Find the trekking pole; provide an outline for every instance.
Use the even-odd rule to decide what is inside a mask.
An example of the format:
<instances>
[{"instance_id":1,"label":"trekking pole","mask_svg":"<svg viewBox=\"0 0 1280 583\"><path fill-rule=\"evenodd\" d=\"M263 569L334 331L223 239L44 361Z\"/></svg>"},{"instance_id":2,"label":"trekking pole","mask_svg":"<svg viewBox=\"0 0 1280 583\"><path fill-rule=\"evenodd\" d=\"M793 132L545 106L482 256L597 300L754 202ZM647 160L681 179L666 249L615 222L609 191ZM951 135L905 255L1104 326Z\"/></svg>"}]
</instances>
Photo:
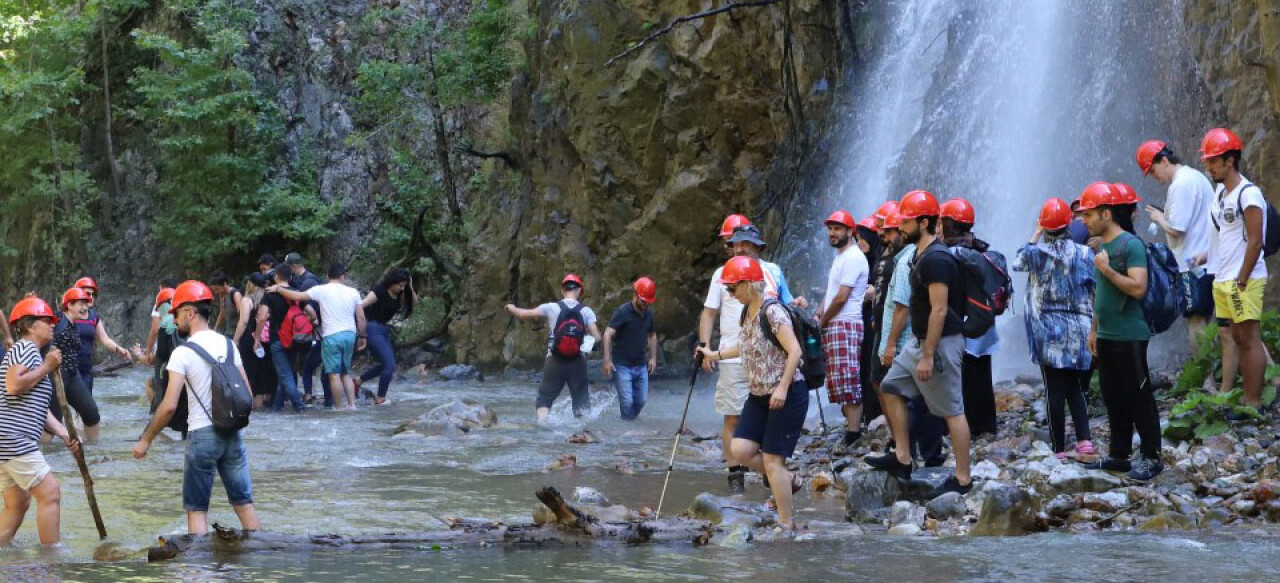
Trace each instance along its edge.
<instances>
[{"instance_id":1,"label":"trekking pole","mask_svg":"<svg viewBox=\"0 0 1280 583\"><path fill-rule=\"evenodd\" d=\"M79 467L86 494L87 500L100 538L105 540L107 536L105 525L98 506L93 488L93 483L83 451L84 444L80 443L80 450L72 452ZM50 375L53 380L57 395L63 414L67 431L73 441L78 441L78 435L72 415L72 410L67 399L61 371L56 371Z\"/></svg>"},{"instance_id":2,"label":"trekking pole","mask_svg":"<svg viewBox=\"0 0 1280 583\"><path fill-rule=\"evenodd\" d=\"M701 353L697 353L694 362L693 372L679 427L676 433L662 489L658 506L655 512L655 519L660 518L661 510L665 499L665 495L673 469L674 460L685 425L693 391L696 383L699 369L702 363L703 358Z\"/></svg>"}]
</instances>

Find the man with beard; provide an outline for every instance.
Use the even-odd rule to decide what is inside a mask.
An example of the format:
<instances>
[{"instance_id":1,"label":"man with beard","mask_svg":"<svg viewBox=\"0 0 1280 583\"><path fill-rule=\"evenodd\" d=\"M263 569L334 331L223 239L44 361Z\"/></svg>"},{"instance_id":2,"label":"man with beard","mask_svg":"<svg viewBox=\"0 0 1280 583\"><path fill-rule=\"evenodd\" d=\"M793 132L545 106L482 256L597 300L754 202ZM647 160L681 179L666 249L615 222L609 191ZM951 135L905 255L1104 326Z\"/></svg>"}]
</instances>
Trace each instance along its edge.
<instances>
[{"instance_id":1,"label":"man with beard","mask_svg":"<svg viewBox=\"0 0 1280 583\"><path fill-rule=\"evenodd\" d=\"M823 346L826 353L826 386L830 402L840 404L847 426L844 437L844 444L847 448L861 437L862 389L860 382L860 351L863 336L862 303L869 273L867 259L858 247L850 244L855 227L854 219L847 211L839 210L830 215L825 223L830 244L837 252L829 272L819 320L823 337Z\"/></svg>"},{"instance_id":2,"label":"man with beard","mask_svg":"<svg viewBox=\"0 0 1280 583\"><path fill-rule=\"evenodd\" d=\"M914 338L895 359L881 386L887 418L894 436L895 451L886 455L867 457L866 461L872 468L887 472L901 480L909 480L914 466L910 448L906 400L922 395L931 412L944 418L948 426L956 456L956 474L930 493L930 499L948 492L966 493L973 487L970 472L969 432L964 413L960 371L964 349L962 327L965 298L959 261L937 237L937 227L941 210L933 195L924 191L914 191L907 194L900 203L898 213L902 221L901 230L907 243L915 244L916 252L911 269L911 325Z\"/></svg>"},{"instance_id":3,"label":"man with beard","mask_svg":"<svg viewBox=\"0 0 1280 583\"><path fill-rule=\"evenodd\" d=\"M999 337L996 326L992 326L983 336L976 338L966 338L962 370L962 381L964 401L964 410L972 436L979 436L987 432L994 436L997 432L997 418L993 384L992 357L999 348ZM944 234L945 244L952 249L963 248L979 253L985 253L989 247L988 243L976 237L971 231L976 219L973 206L966 199L952 198L941 206L941 224Z\"/></svg>"}]
</instances>

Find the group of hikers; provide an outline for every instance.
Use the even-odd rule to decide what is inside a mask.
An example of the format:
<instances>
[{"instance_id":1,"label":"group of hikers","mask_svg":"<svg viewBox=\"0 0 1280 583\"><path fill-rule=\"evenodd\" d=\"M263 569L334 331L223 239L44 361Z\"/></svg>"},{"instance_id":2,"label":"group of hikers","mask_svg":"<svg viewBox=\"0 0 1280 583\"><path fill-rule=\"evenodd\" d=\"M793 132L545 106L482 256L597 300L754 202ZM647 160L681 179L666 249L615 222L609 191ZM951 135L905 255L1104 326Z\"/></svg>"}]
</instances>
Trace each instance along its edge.
<instances>
[{"instance_id":1,"label":"group of hikers","mask_svg":"<svg viewBox=\"0 0 1280 583\"><path fill-rule=\"evenodd\" d=\"M1167 329L1171 304L1186 318L1193 342L1215 316L1222 336L1223 390L1234 388L1237 371L1243 378L1243 404L1259 408L1267 356L1258 328L1267 273L1262 257L1280 248L1280 225L1260 189L1241 174L1241 139L1219 127L1204 136L1200 154L1208 176L1182 164L1168 144L1152 140L1139 146L1136 162L1143 173L1168 187L1165 208L1145 205L1156 235L1163 231L1169 247L1144 243L1133 228L1140 201L1134 189L1122 183L1093 182L1071 204L1057 197L1045 201L1028 242L1017 250L1011 265L974 232L978 217L970 202L956 197L941 203L929 191L913 190L860 221L841 209L823 221L834 256L816 317L808 315L809 301L792 294L782 268L761 258L767 247L761 230L742 214L725 218L718 235L730 259L713 273L701 313L695 357L704 371L719 371L713 405L722 418L722 444L730 491L742 492L747 470L762 474L783 527L794 527L792 496L803 484L785 465L800 439L812 388L824 386L845 417L843 448L855 446L864 423L883 414L893 437L886 450L864 458L869 467L909 480L917 464L940 467L948 458L942 438L949 435L956 471L932 495L971 490L970 436L998 432L991 362L1000 340L994 322L1014 298L1009 269L1027 274L1023 313L1032 360L1042 371L1053 452L1097 458L1086 465L1147 481L1161 473L1159 416L1146 362L1149 336ZM359 382L380 378L376 402L383 404L394 369L389 323L396 315L408 316L417 300L408 271L392 270L364 297L345 282L346 266L334 263L323 285L292 252L280 264L267 254L241 290L220 272L201 282L163 283L145 351L135 346L132 355L155 366L153 417L133 451L145 458L153 439L178 416L187 439L182 495L190 533L204 533L214 476L219 476L244 529L259 529L242 432L252 405L303 410L312 391L311 371L323 364L326 406L354 408ZM85 422L85 440L97 439L100 417L92 397L94 345L131 359L131 352L113 340L93 307L98 291L95 281L84 277L62 295L59 312L38 297L23 298L10 312L3 328L7 350L0 362L0 484L4 496L0 543L11 542L34 496L40 542L58 542L60 488L38 447L46 432L79 449L60 420L51 379L59 374L69 402ZM572 273L561 280L561 299L529 309L506 305L512 316L549 325L546 357L535 409L542 422L567 383L576 417L588 411L587 356L602 341L604 371L614 382L622 419L635 420L647 401L648 377L658 365L658 347L652 307L657 297L655 281L641 276L601 333L582 278ZM1099 458L1090 433L1086 394L1096 369L1111 433L1106 455ZM368 345L379 364L357 378L351 372L352 353ZM1075 444L1066 439L1065 416L1071 410ZM1140 438L1140 456L1131 459L1134 430Z\"/></svg>"}]
</instances>

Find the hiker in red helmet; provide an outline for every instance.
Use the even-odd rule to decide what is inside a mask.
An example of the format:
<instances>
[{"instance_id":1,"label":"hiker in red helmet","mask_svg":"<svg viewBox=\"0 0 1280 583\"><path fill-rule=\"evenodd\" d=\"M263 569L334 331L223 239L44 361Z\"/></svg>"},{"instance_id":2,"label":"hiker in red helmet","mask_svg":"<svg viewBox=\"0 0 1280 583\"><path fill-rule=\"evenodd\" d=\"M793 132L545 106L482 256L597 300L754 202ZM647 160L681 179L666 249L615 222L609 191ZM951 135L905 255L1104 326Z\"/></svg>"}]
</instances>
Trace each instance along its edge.
<instances>
[{"instance_id":1,"label":"hiker in red helmet","mask_svg":"<svg viewBox=\"0 0 1280 583\"><path fill-rule=\"evenodd\" d=\"M861 351L863 343L863 305L869 274L869 263L860 248L850 244L857 224L848 212L840 210L831 214L825 222L829 243L837 252L828 273L827 286L819 312L819 323L822 329L823 347L826 353L826 386L830 402L840 405L847 424L843 441L846 449L861 437L863 390L861 383Z\"/></svg>"},{"instance_id":2,"label":"hiker in red helmet","mask_svg":"<svg viewBox=\"0 0 1280 583\"><path fill-rule=\"evenodd\" d=\"M133 356L129 350L115 341L108 333L104 321L94 307L99 296L98 286L93 278L83 277L76 281L74 286L85 290L91 296L89 313L86 318L73 320L73 323L81 337L82 347L78 360L80 376L91 394L94 387L94 350L95 342L101 343L105 348L127 360L132 361ZM141 347L135 347L139 352Z\"/></svg>"},{"instance_id":3,"label":"hiker in red helmet","mask_svg":"<svg viewBox=\"0 0 1280 583\"><path fill-rule=\"evenodd\" d=\"M535 404L538 423L547 423L551 407L567 383L569 387L574 417L580 418L587 414L590 404L587 370L587 357L595 343L601 338L596 315L592 309L581 302L584 291L583 281L578 275L570 273L560 281L562 300L546 303L532 309L521 308L513 304L505 304L506 311L521 320L531 322L547 322L549 329L548 349Z\"/></svg>"},{"instance_id":4,"label":"hiker in red helmet","mask_svg":"<svg viewBox=\"0 0 1280 583\"><path fill-rule=\"evenodd\" d=\"M626 421L635 420L646 403L648 394L648 378L657 368L658 347L652 306L656 300L656 284L650 277L640 277L632 285L633 297L614 311L603 335L603 373L613 380L617 392L621 418ZM646 361L646 348L649 356Z\"/></svg>"},{"instance_id":5,"label":"hiker in red helmet","mask_svg":"<svg viewBox=\"0 0 1280 583\"><path fill-rule=\"evenodd\" d=\"M992 360L999 347L999 336L997 326L993 326L980 338L966 338L962 369L962 382L964 397L964 410L971 436L976 437L989 432L993 437L998 431L993 379ZM972 230L976 220L975 209L966 199L954 198L941 205L941 224L945 244L956 252L958 247L983 254L989 253L989 244L975 236Z\"/></svg>"},{"instance_id":6,"label":"hiker in red helmet","mask_svg":"<svg viewBox=\"0 0 1280 583\"><path fill-rule=\"evenodd\" d=\"M1217 318L1230 321L1230 329L1237 350L1244 391L1242 404L1263 411L1261 400L1267 356L1261 337L1260 322L1268 271L1265 263L1263 246L1266 232L1280 226L1267 224L1270 205L1260 187L1249 180L1241 172L1243 141L1228 128L1214 128L1203 137L1201 151L1204 165L1216 188L1209 214L1212 226L1209 258L1213 261L1208 271L1214 274L1213 293ZM1228 416L1235 421L1246 420L1245 416L1232 411Z\"/></svg>"}]
</instances>

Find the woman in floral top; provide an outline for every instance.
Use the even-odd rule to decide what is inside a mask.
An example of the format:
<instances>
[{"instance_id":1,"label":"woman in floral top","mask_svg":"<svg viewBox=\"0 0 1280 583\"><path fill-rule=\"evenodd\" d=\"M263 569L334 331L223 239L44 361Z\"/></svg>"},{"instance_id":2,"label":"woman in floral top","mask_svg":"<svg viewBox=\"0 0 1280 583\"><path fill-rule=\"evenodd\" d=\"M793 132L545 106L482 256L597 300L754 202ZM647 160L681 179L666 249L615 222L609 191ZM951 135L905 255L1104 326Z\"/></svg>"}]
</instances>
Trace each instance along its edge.
<instances>
[{"instance_id":1,"label":"woman in floral top","mask_svg":"<svg viewBox=\"0 0 1280 583\"><path fill-rule=\"evenodd\" d=\"M808 408L808 390L798 369L801 362L801 348L793 330L789 314L781 304L771 300L766 306L764 275L760 263L750 257L738 256L730 260L722 270L721 282L732 296L745 306L739 345L726 350L716 351L699 348L702 357L714 361L742 356L749 393L730 447L730 455L740 463L764 475L771 488L778 513L777 523L788 528L794 528L792 495L801 487L801 479L787 470L785 462L794 452ZM767 320L772 339L762 327L762 319Z\"/></svg>"},{"instance_id":2,"label":"woman in floral top","mask_svg":"<svg viewBox=\"0 0 1280 583\"><path fill-rule=\"evenodd\" d=\"M1088 247L1074 242L1066 229L1073 217L1069 205L1061 199L1052 198L1043 205L1037 227L1028 244L1017 251L1012 269L1029 274L1024 313L1029 348L1033 362L1040 365L1046 386L1048 416L1053 450L1063 459L1066 453L1064 402L1070 407L1077 438L1076 453L1089 455L1095 453L1090 434L1086 396L1090 382L1092 364L1088 341L1093 310L1092 295L1095 283L1093 276L1093 251Z\"/></svg>"}]
</instances>

